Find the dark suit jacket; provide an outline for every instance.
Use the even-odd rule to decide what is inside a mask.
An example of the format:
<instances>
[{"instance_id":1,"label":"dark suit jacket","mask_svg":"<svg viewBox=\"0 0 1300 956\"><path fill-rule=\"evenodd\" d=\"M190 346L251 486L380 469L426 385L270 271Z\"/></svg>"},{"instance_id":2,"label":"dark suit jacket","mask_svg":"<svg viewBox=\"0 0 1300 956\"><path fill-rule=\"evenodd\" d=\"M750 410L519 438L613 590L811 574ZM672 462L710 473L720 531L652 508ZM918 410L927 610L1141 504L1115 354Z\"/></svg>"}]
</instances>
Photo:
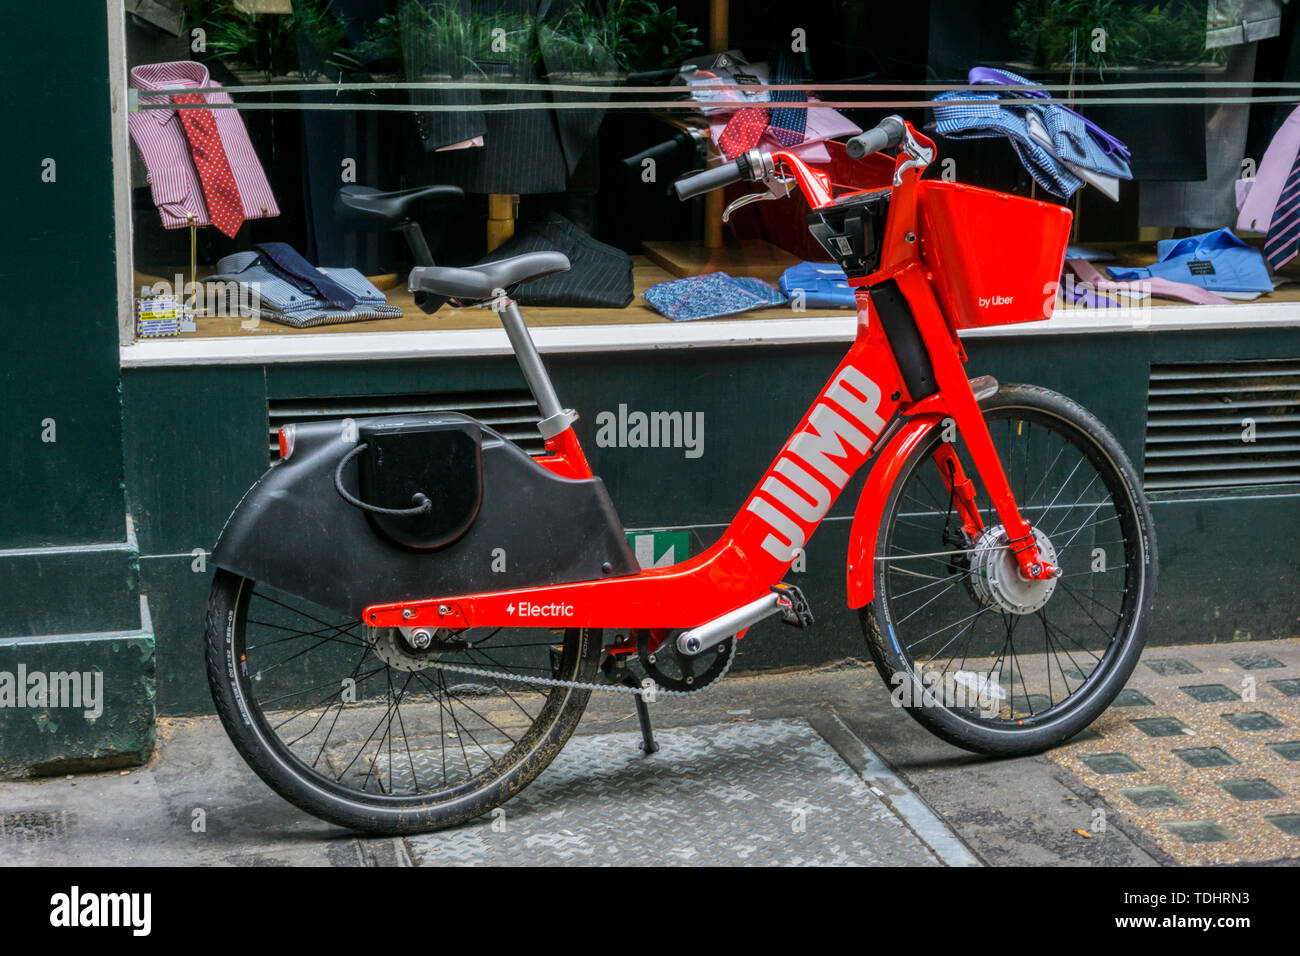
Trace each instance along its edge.
<instances>
[{"instance_id":1,"label":"dark suit jacket","mask_svg":"<svg viewBox=\"0 0 1300 956\"><path fill-rule=\"evenodd\" d=\"M580 158L591 143L603 117L603 110L549 110L535 109L483 111L483 105L519 105L597 99L586 94L521 91L413 91L412 102L460 106L464 109L416 114L417 128L424 148L431 153L442 147L483 135L484 146L434 154L431 172L438 181L452 183L476 193L561 193ZM568 43L566 37L578 29L572 6L564 0L452 0L465 16L506 30L506 50L483 55L471 65L430 41L429 31L419 28L420 3L400 6L404 66L411 81L447 78L483 81L541 82L549 75L613 73L613 60L597 46Z\"/></svg>"}]
</instances>

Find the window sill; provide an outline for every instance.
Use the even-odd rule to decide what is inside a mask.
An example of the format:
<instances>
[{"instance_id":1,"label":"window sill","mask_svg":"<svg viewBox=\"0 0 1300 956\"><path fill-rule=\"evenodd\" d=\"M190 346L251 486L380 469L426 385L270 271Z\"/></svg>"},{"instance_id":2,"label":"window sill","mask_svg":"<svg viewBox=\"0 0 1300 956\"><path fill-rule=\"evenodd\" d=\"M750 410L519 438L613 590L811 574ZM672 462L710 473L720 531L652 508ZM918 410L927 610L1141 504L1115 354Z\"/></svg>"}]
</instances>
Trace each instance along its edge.
<instances>
[{"instance_id":1,"label":"window sill","mask_svg":"<svg viewBox=\"0 0 1300 956\"><path fill-rule=\"evenodd\" d=\"M222 337L183 337L139 341L121 348L121 364L127 368L196 365L247 365L431 358L502 356L512 352L503 330L499 327L397 331L337 332L308 335L258 331ZM550 354L832 343L849 343L855 334L856 317L842 312L756 318L738 318L677 323L666 321L618 324L532 326L531 330L541 352ZM1274 328L1300 328L1300 302L1238 303L1230 306L1162 306L1148 310L1059 309L1045 322L992 327L962 332L963 339L1082 334L1110 334Z\"/></svg>"}]
</instances>

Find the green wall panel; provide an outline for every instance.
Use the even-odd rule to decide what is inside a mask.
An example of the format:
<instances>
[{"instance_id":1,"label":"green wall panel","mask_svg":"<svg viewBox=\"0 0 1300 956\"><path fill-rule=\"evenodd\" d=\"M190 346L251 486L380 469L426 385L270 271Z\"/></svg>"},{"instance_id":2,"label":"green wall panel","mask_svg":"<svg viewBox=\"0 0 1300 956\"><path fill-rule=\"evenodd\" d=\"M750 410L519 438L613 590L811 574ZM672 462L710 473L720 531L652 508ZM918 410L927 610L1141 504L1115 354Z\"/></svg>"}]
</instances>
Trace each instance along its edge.
<instances>
[{"instance_id":1,"label":"green wall panel","mask_svg":"<svg viewBox=\"0 0 1300 956\"><path fill-rule=\"evenodd\" d=\"M246 490L267 468L265 377L261 366L137 370L124 373L129 501L143 555L186 554L197 548L210 549L230 512Z\"/></svg>"},{"instance_id":2,"label":"green wall panel","mask_svg":"<svg viewBox=\"0 0 1300 956\"><path fill-rule=\"evenodd\" d=\"M0 551L0 633L2 637L131 630L140 627L139 574L136 549L125 543L113 545Z\"/></svg>"},{"instance_id":3,"label":"green wall panel","mask_svg":"<svg viewBox=\"0 0 1300 956\"><path fill-rule=\"evenodd\" d=\"M128 484L141 544L141 576L152 605L158 639L159 707L168 714L209 710L199 638L210 569L196 574L189 551L212 544L229 511L266 466L266 398L368 396L522 388L523 381L511 359L431 359L256 367L132 370L126 376ZM605 480L626 527L673 527L690 529L693 553L713 543L844 354L844 346L764 347L554 356L547 360L562 400L583 414L579 429L594 468ZM1257 496L1209 496L1202 502L1157 503L1156 522L1162 553L1159 612L1151 638L1156 643L1231 639L1247 631L1256 638L1295 632L1296 554L1295 497L1267 505ZM1225 358L1223 335L1162 336L1138 331L1120 334L968 339L969 373L1050 386L1077 399L1100 417L1137 463L1142 461L1148 371L1152 355ZM844 568L849 522L864 476L853 480L808 548L807 571L790 575L812 599L818 622L803 633L766 621L741 648L740 667L769 667L816 663L865 653L856 614L844 606ZM603 448L595 443L597 416L624 404L631 410L703 413L704 453L693 459L681 448ZM1292 342L1275 334L1247 335L1233 343L1246 353L1285 354ZM1250 528L1262 526L1288 529L1265 548L1252 547ZM1270 519L1270 508L1289 509L1291 523ZM1259 581L1247 572L1254 554Z\"/></svg>"},{"instance_id":4,"label":"green wall panel","mask_svg":"<svg viewBox=\"0 0 1300 956\"><path fill-rule=\"evenodd\" d=\"M53 641L0 640L0 773L0 777L95 771L144 763L154 751L155 733L154 639L148 632L76 635ZM18 693L27 695L19 705Z\"/></svg>"},{"instance_id":5,"label":"green wall panel","mask_svg":"<svg viewBox=\"0 0 1300 956\"><path fill-rule=\"evenodd\" d=\"M1265 488L1250 496L1192 497L1182 500L1157 499L1152 506L1159 538L1160 574L1156 613L1161 643L1194 643L1295 637L1300 631L1300 488Z\"/></svg>"},{"instance_id":6,"label":"green wall panel","mask_svg":"<svg viewBox=\"0 0 1300 956\"><path fill-rule=\"evenodd\" d=\"M58 34L51 33L51 6L38 3L7 3L0 38L0 90L4 127L12 133L0 154L0 178L7 194L0 250L8 289L3 322L7 358L0 367L0 391L6 398L0 425L0 458L11 471L0 497L0 548L119 541L124 538L119 374L106 8L102 0L67 0L58 6ZM70 70L68 57L50 55L48 43L32 42L39 37L54 38L62 49L73 51L78 68ZM45 420L53 420L55 442L42 441Z\"/></svg>"},{"instance_id":7,"label":"green wall panel","mask_svg":"<svg viewBox=\"0 0 1300 956\"><path fill-rule=\"evenodd\" d=\"M205 670L203 640L204 613L212 577L211 568L195 571L195 559L187 556L146 558L141 561L142 588L148 599L156 640L156 670L158 711L164 714L189 714L210 712L212 707Z\"/></svg>"}]
</instances>

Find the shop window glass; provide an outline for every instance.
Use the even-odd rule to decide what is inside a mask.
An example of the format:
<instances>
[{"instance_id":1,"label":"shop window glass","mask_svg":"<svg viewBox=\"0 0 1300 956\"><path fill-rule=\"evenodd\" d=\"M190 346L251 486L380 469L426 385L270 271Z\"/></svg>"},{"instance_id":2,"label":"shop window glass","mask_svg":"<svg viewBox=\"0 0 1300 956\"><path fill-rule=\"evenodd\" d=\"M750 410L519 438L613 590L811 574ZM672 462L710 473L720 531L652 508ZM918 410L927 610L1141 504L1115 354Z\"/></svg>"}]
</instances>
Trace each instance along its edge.
<instances>
[{"instance_id":1,"label":"shop window glass","mask_svg":"<svg viewBox=\"0 0 1300 956\"><path fill-rule=\"evenodd\" d=\"M936 140L940 154L925 174L1066 205L1074 219L1057 308L1146 310L1300 301L1294 255L1300 243L1300 10L1279 0L1023 0L1014 4L950 0L908 5L813 0L805 4L637 0L155 0L126 4L134 283L140 335L193 337L492 327L492 312L465 303L421 301L407 289L408 273L419 265L465 266L547 248L565 252L573 268L519 287L517 296L533 324L607 324L851 314L853 300L825 249L809 234L802 200L756 203L721 222L722 208L747 188L679 204L669 189L676 178L752 149L788 149L828 171L840 190L870 183L834 143L897 112Z\"/></svg>"}]
</instances>

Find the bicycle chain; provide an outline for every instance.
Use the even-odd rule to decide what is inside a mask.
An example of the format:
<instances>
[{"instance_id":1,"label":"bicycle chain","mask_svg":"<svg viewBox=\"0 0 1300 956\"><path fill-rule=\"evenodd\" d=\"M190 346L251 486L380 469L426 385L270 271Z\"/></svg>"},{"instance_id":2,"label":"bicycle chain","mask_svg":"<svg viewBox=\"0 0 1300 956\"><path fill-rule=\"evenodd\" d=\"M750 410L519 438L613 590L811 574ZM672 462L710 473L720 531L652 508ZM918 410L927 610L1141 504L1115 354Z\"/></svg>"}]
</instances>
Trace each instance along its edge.
<instances>
[{"instance_id":1,"label":"bicycle chain","mask_svg":"<svg viewBox=\"0 0 1300 956\"><path fill-rule=\"evenodd\" d=\"M723 670L709 684L687 691L676 691L661 689L651 680L652 687L633 687L620 684L607 684L565 680L494 671L467 665L435 663L430 665L430 669L501 679L517 683L592 691L642 695L644 701L662 697L687 696L704 692L716 685L727 676L736 657L737 642L733 641L731 653Z\"/></svg>"}]
</instances>

